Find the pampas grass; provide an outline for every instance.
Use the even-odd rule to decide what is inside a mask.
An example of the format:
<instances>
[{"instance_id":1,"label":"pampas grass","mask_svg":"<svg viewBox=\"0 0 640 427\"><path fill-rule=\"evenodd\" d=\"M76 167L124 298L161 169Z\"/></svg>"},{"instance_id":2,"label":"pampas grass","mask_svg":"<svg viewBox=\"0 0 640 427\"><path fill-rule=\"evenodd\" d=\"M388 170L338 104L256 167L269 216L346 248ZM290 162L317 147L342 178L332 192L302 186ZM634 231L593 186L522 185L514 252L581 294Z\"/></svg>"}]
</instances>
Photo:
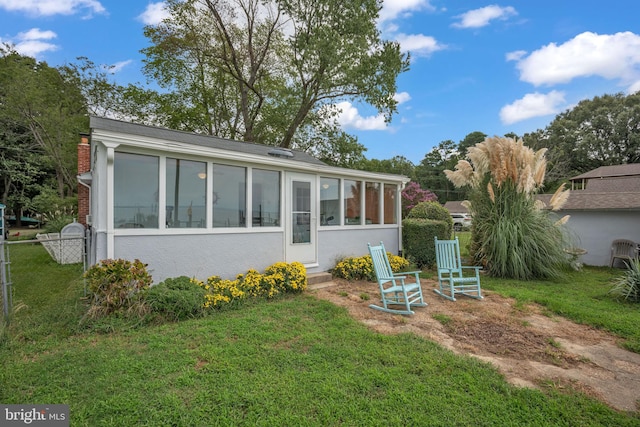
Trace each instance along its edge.
<instances>
[{"instance_id":1,"label":"pampas grass","mask_svg":"<svg viewBox=\"0 0 640 427\"><path fill-rule=\"evenodd\" d=\"M524 145L523 141L510 138L492 137L468 149L467 160L460 160L453 171L444 171L447 177L456 187L471 186L469 209L473 216L471 251L477 263L483 265L490 275L498 277L524 279L559 277L564 267L568 265L568 258L563 249L567 246L566 234L561 226L568 220L568 216L556 221L543 204L534 197L543 186L546 169L545 149L534 151ZM560 209L569 197L569 192L562 185L550 201L552 211Z\"/></svg>"}]
</instances>

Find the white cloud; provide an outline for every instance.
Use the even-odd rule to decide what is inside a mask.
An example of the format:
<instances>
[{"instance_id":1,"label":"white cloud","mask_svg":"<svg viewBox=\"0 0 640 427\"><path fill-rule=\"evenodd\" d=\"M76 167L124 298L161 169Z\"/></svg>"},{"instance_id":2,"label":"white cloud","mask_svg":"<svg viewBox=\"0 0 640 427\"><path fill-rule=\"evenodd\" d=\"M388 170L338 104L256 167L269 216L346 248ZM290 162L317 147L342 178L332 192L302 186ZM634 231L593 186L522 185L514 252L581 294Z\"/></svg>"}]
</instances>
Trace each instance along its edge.
<instances>
[{"instance_id":1,"label":"white cloud","mask_svg":"<svg viewBox=\"0 0 640 427\"><path fill-rule=\"evenodd\" d=\"M345 129L349 128L359 130L385 130L388 126L385 122L384 116L380 114L376 116L362 117L357 109L349 102L344 102L336 103L336 107L339 111L336 121Z\"/></svg>"},{"instance_id":2,"label":"white cloud","mask_svg":"<svg viewBox=\"0 0 640 427\"><path fill-rule=\"evenodd\" d=\"M510 52L505 55L507 61L518 61L522 58L527 54L527 52L523 50L520 50L516 51Z\"/></svg>"},{"instance_id":3,"label":"white cloud","mask_svg":"<svg viewBox=\"0 0 640 427\"><path fill-rule=\"evenodd\" d=\"M125 61L121 61L113 64L109 66L103 66L103 69L107 72L114 74L119 72L127 66L133 63L133 61L131 60L127 60Z\"/></svg>"},{"instance_id":4,"label":"white cloud","mask_svg":"<svg viewBox=\"0 0 640 427\"><path fill-rule=\"evenodd\" d=\"M436 9L431 5L429 0L384 0L382 8L379 15L379 21L382 22L388 21L409 15L413 12L416 12L422 10L428 10L432 11Z\"/></svg>"},{"instance_id":5,"label":"white cloud","mask_svg":"<svg viewBox=\"0 0 640 427\"><path fill-rule=\"evenodd\" d=\"M148 4L144 12L137 17L138 19L146 25L156 25L162 22L162 20L170 16L168 9L167 11L165 1Z\"/></svg>"},{"instance_id":6,"label":"white cloud","mask_svg":"<svg viewBox=\"0 0 640 427\"><path fill-rule=\"evenodd\" d=\"M520 80L531 83L536 86L567 83L577 77L598 76L608 79L619 80L621 84L630 86L640 80L640 36L630 32L622 32L611 35L601 35L590 32L585 32L560 45L551 43L535 51L518 61L517 66L520 72Z\"/></svg>"},{"instance_id":7,"label":"white cloud","mask_svg":"<svg viewBox=\"0 0 640 427\"><path fill-rule=\"evenodd\" d=\"M400 45L401 50L404 52L410 51L412 55L419 56L428 57L434 52L441 50L446 49L446 45L438 43L436 39L430 36L426 36L421 34L408 35L404 34L398 34L395 38Z\"/></svg>"},{"instance_id":8,"label":"white cloud","mask_svg":"<svg viewBox=\"0 0 640 427\"><path fill-rule=\"evenodd\" d=\"M0 0L0 8L10 11L21 12L31 15L38 16L71 15L78 13L81 10L86 11L90 14L93 13L105 13L106 10L99 1L93 0Z\"/></svg>"},{"instance_id":9,"label":"white cloud","mask_svg":"<svg viewBox=\"0 0 640 427\"><path fill-rule=\"evenodd\" d=\"M452 24L453 27L458 28L480 28L489 25L490 21L497 19L505 20L512 16L517 15L517 11L511 6L503 7L496 5L491 5L481 8L472 10L460 15L456 16L456 18L460 18L460 21Z\"/></svg>"},{"instance_id":10,"label":"white cloud","mask_svg":"<svg viewBox=\"0 0 640 427\"><path fill-rule=\"evenodd\" d=\"M56 33L52 31L43 31L38 28L34 28L24 32L22 32L17 35L13 41L7 41L8 43L13 44L16 51L22 55L33 57L37 57L44 52L57 50L60 47L50 42L44 41L53 39L57 37Z\"/></svg>"},{"instance_id":11,"label":"white cloud","mask_svg":"<svg viewBox=\"0 0 640 427\"><path fill-rule=\"evenodd\" d=\"M398 104L402 104L409 101L411 98L411 97L408 92L399 92L401 93L396 93L393 97L393 98Z\"/></svg>"},{"instance_id":12,"label":"white cloud","mask_svg":"<svg viewBox=\"0 0 640 427\"><path fill-rule=\"evenodd\" d=\"M545 95L537 92L528 94L512 103L503 107L500 111L500 117L503 124L508 125L531 118L559 113L563 105L566 104L564 92L554 90Z\"/></svg>"}]
</instances>

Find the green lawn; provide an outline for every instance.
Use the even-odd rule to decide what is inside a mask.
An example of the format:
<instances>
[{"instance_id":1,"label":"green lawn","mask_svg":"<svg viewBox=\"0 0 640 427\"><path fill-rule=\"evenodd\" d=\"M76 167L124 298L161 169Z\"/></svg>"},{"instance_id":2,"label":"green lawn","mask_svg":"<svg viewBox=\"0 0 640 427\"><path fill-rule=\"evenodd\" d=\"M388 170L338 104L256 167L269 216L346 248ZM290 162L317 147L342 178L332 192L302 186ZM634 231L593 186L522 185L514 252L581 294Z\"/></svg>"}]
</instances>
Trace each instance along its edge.
<instances>
[{"instance_id":1,"label":"green lawn","mask_svg":"<svg viewBox=\"0 0 640 427\"><path fill-rule=\"evenodd\" d=\"M72 426L243 426L316 426L499 425L526 426L630 426L640 424L639 415L619 413L578 393L521 389L508 385L495 369L473 358L456 356L432 342L410 334L391 336L377 334L350 318L345 310L306 294L248 304L237 310L220 311L206 318L156 326L110 321L100 327L101 333L77 326L82 313L82 283L78 266L60 266L51 261L40 246L11 246L17 312L0 346L0 403L69 403ZM488 286L501 292L498 281L487 281ZM530 286L544 289L545 283Z\"/></svg>"}]
</instances>

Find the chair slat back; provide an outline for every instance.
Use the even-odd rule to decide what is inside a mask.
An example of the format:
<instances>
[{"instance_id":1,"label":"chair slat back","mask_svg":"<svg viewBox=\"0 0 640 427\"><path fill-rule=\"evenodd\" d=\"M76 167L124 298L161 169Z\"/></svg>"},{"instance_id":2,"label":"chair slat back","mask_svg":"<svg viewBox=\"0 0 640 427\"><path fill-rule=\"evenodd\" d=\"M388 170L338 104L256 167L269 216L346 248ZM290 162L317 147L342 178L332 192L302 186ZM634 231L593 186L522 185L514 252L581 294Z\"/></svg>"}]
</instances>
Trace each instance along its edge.
<instances>
[{"instance_id":1,"label":"chair slat back","mask_svg":"<svg viewBox=\"0 0 640 427\"><path fill-rule=\"evenodd\" d=\"M461 271L461 264L460 257L459 242L457 237L453 240L439 240L435 236L436 260L438 269L446 269L454 271Z\"/></svg>"},{"instance_id":2,"label":"chair slat back","mask_svg":"<svg viewBox=\"0 0 640 427\"><path fill-rule=\"evenodd\" d=\"M368 243L368 248L372 259L374 271L378 280L382 278L393 278L393 273L388 260L384 246L381 241L379 246L372 246Z\"/></svg>"},{"instance_id":3,"label":"chair slat back","mask_svg":"<svg viewBox=\"0 0 640 427\"><path fill-rule=\"evenodd\" d=\"M633 257L635 253L635 242L625 239L619 239L613 241L612 245L612 249L613 255L620 255L629 256Z\"/></svg>"}]
</instances>

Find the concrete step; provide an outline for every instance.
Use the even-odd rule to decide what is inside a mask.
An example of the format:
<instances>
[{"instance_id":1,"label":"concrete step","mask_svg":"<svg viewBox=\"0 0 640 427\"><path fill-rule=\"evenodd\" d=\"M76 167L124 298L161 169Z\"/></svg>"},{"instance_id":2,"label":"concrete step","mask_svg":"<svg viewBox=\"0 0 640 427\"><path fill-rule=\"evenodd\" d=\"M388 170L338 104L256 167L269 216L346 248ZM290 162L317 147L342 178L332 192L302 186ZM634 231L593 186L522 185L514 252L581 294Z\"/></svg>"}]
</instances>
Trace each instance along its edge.
<instances>
[{"instance_id":1,"label":"concrete step","mask_svg":"<svg viewBox=\"0 0 640 427\"><path fill-rule=\"evenodd\" d=\"M307 275L307 281L309 286L314 285L316 285L332 281L332 277L331 273L325 272L320 272L318 273L312 273Z\"/></svg>"}]
</instances>

